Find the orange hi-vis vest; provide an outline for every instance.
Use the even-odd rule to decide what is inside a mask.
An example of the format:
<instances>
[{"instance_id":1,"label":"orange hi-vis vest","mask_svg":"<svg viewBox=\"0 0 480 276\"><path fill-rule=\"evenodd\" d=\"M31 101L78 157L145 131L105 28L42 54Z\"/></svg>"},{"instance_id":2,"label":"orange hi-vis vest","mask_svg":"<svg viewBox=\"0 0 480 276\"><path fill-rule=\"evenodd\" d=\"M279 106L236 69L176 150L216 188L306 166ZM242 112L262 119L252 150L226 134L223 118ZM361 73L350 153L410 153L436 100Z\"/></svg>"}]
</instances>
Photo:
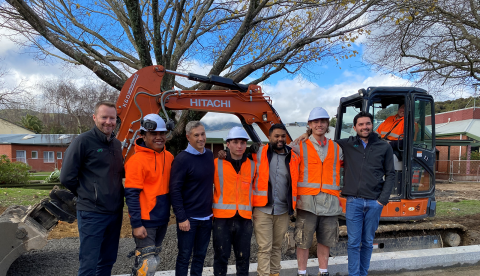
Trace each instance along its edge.
<instances>
[{"instance_id":1,"label":"orange hi-vis vest","mask_svg":"<svg viewBox=\"0 0 480 276\"><path fill-rule=\"evenodd\" d=\"M253 194L253 207L262 207L267 205L268 201L268 192L269 172L269 168L268 151L269 145L266 145L259 148L258 152L252 155L255 161L256 165L256 171L257 171L254 183ZM300 158L293 151L289 151L291 155L289 164L290 176L292 188L292 209L296 209L297 193L298 167L300 162Z\"/></svg>"},{"instance_id":2,"label":"orange hi-vis vest","mask_svg":"<svg viewBox=\"0 0 480 276\"><path fill-rule=\"evenodd\" d=\"M242 165L239 173L238 174L231 163L217 158L213 161L215 166L214 185L213 214L214 218L231 218L238 212L240 216L246 219L252 219L252 187L255 174L255 162L247 158L247 159Z\"/></svg>"},{"instance_id":3,"label":"orange hi-vis vest","mask_svg":"<svg viewBox=\"0 0 480 276\"><path fill-rule=\"evenodd\" d=\"M397 140L404 132L404 117L402 117L396 120L396 115L394 115L389 117L377 128L376 132L380 134L382 139L395 140ZM384 136L388 134L388 138Z\"/></svg>"},{"instance_id":4,"label":"orange hi-vis vest","mask_svg":"<svg viewBox=\"0 0 480 276\"><path fill-rule=\"evenodd\" d=\"M327 141L328 151L323 163L321 160L312 142L308 139L300 144L300 160L299 177L297 191L299 195L317 195L320 191L326 193L339 197L340 193L340 169L341 165L340 154L340 148L337 143L329 139Z\"/></svg>"}]
</instances>

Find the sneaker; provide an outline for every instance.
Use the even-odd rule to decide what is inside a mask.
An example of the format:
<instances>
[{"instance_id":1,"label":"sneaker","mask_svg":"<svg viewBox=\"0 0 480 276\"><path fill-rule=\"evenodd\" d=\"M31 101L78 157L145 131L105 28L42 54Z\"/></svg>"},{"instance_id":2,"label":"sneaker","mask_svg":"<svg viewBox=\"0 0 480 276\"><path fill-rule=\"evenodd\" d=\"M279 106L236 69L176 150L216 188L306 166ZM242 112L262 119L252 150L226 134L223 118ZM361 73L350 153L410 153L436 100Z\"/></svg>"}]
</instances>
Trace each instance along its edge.
<instances>
[{"instance_id":1,"label":"sneaker","mask_svg":"<svg viewBox=\"0 0 480 276\"><path fill-rule=\"evenodd\" d=\"M322 273L320 272L316 275L319 276L329 276L329 272L324 272Z\"/></svg>"}]
</instances>

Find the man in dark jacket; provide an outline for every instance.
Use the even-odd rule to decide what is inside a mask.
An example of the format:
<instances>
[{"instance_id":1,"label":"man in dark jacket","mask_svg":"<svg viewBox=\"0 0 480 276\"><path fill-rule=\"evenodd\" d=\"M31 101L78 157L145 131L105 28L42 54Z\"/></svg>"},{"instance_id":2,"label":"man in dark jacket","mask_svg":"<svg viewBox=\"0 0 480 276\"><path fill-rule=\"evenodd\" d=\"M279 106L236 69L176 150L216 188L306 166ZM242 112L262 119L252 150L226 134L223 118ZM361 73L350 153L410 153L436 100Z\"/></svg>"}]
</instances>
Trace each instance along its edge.
<instances>
[{"instance_id":1,"label":"man in dark jacket","mask_svg":"<svg viewBox=\"0 0 480 276\"><path fill-rule=\"evenodd\" d=\"M189 143L186 149L178 154L174 159L172 164L169 188L169 192L173 209L176 216L177 224L178 253L176 264L175 275L180 276L186 276L188 272L189 261L193 253L190 275L202 275L204 261L211 235L212 225L212 216L213 188L215 167L214 162L213 153L209 150L205 148L206 138L205 129L202 123L198 121L191 121L186 126L186 132Z\"/></svg>"},{"instance_id":2,"label":"man in dark jacket","mask_svg":"<svg viewBox=\"0 0 480 276\"><path fill-rule=\"evenodd\" d=\"M344 155L344 186L341 194L347 198L346 211L346 219L348 239L348 268L350 276L367 275L373 247L373 241L383 207L387 204L394 184L395 175L393 163L393 152L391 146L386 142L381 140L376 133L372 133L373 125L373 116L365 112L361 112L354 117L354 129L358 135L339 140L336 142L342 147Z\"/></svg>"},{"instance_id":3,"label":"man in dark jacket","mask_svg":"<svg viewBox=\"0 0 480 276\"><path fill-rule=\"evenodd\" d=\"M116 260L123 213L123 202L124 190L122 182L124 171L121 144L114 136L113 131L116 125L116 109L114 103L106 102L98 102L95 107L93 118L95 125L91 130L81 134L73 141L66 151L60 177L61 184L77 196L77 215L80 244L79 258L80 264L78 275L111 275L111 270Z\"/></svg>"}]
</instances>

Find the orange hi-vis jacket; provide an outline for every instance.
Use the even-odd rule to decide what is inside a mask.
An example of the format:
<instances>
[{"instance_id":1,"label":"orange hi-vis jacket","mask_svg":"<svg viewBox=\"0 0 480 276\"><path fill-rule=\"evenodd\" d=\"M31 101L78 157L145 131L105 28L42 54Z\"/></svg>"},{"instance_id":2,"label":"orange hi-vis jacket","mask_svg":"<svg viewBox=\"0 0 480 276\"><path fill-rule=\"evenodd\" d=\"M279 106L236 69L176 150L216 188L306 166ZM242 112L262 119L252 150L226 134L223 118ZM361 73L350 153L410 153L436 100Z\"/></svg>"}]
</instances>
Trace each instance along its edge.
<instances>
[{"instance_id":1,"label":"orange hi-vis jacket","mask_svg":"<svg viewBox=\"0 0 480 276\"><path fill-rule=\"evenodd\" d=\"M317 195L320 191L326 193L339 197L340 193L340 169L341 165L340 154L340 148L337 143L329 139L327 141L328 151L323 163L321 160L312 142L308 139L300 144L300 161L299 176L297 190L298 195Z\"/></svg>"},{"instance_id":2,"label":"orange hi-vis jacket","mask_svg":"<svg viewBox=\"0 0 480 276\"><path fill-rule=\"evenodd\" d=\"M271 158L271 153L269 154L269 145L266 145L259 148L258 152L252 155L255 161L256 165L256 175L253 188L253 207L262 207L267 205L268 201L269 177L269 165ZM290 154L288 170L289 170L292 194L292 207L294 211L296 207L297 195L297 191L298 169L300 162L300 158L291 149L288 154Z\"/></svg>"},{"instance_id":3,"label":"orange hi-vis jacket","mask_svg":"<svg viewBox=\"0 0 480 276\"><path fill-rule=\"evenodd\" d=\"M394 115L389 117L381 124L380 124L376 131L379 135L380 134L382 139L395 140L397 140L400 136L400 135L404 133L404 117L398 118L400 119L395 119L397 115ZM389 132L391 133L385 139L385 135Z\"/></svg>"},{"instance_id":4,"label":"orange hi-vis jacket","mask_svg":"<svg viewBox=\"0 0 480 276\"><path fill-rule=\"evenodd\" d=\"M240 216L246 219L252 219L252 187L255 174L255 162L249 159L243 162L239 173L237 173L232 164L228 161L216 158L214 161L215 168L214 183L213 214L214 218L231 218L238 212Z\"/></svg>"},{"instance_id":5,"label":"orange hi-vis jacket","mask_svg":"<svg viewBox=\"0 0 480 276\"><path fill-rule=\"evenodd\" d=\"M141 226L148 227L155 227L167 224L170 218L170 212L169 185L171 166L174 158L172 154L165 149L159 153L145 146L142 138L136 140L135 149L135 154L129 159L125 165L125 196L132 227L137 228Z\"/></svg>"}]
</instances>

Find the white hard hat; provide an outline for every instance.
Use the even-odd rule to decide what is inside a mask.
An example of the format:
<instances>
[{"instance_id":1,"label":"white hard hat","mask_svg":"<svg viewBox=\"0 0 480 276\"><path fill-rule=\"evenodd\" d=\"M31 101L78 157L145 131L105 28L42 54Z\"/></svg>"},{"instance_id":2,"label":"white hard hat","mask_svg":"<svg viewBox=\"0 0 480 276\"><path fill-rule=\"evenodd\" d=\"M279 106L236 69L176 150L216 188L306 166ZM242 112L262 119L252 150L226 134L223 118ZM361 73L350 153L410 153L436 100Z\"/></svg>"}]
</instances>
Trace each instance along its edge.
<instances>
[{"instance_id":1,"label":"white hard hat","mask_svg":"<svg viewBox=\"0 0 480 276\"><path fill-rule=\"evenodd\" d=\"M231 129L228 134L226 140L237 139L244 139L249 140L249 137L246 131L241 127L236 126Z\"/></svg>"},{"instance_id":2,"label":"white hard hat","mask_svg":"<svg viewBox=\"0 0 480 276\"><path fill-rule=\"evenodd\" d=\"M330 119L330 118L327 112L324 108L320 107L315 107L310 113L308 119L308 121L312 121L318 119Z\"/></svg>"},{"instance_id":3,"label":"white hard hat","mask_svg":"<svg viewBox=\"0 0 480 276\"><path fill-rule=\"evenodd\" d=\"M141 121L141 125L140 129L146 131L167 131L165 122L164 121L158 114L147 114Z\"/></svg>"}]
</instances>

